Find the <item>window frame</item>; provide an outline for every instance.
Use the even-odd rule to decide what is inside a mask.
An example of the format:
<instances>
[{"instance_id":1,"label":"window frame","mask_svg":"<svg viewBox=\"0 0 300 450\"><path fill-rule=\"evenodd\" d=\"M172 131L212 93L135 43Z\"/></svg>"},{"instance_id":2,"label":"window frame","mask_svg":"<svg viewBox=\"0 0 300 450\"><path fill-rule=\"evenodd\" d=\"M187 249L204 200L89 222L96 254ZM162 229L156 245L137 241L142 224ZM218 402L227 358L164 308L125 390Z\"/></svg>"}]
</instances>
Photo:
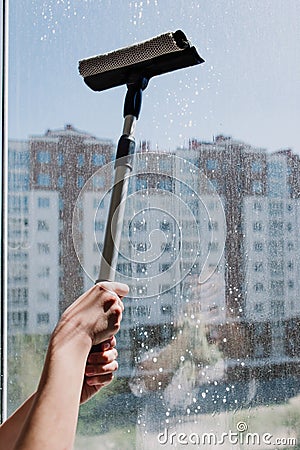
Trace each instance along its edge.
<instances>
[{"instance_id":1,"label":"window frame","mask_svg":"<svg viewBox=\"0 0 300 450\"><path fill-rule=\"evenodd\" d=\"M2 9L0 13L0 19L2 23L1 50L1 69L2 74L1 93L1 114L2 118L1 135L1 170L2 174L1 181L1 216L0 220L1 238L1 266L2 268L0 277L1 287L1 300L0 313L1 317L0 348L0 361L1 367L0 388L0 402L1 406L0 411L0 418L1 424L7 417L7 326L7 256L8 252L7 245L7 227L8 211L7 204L8 182L8 110L7 106L8 98L8 46L9 24L9 9L8 0L2 0Z\"/></svg>"}]
</instances>

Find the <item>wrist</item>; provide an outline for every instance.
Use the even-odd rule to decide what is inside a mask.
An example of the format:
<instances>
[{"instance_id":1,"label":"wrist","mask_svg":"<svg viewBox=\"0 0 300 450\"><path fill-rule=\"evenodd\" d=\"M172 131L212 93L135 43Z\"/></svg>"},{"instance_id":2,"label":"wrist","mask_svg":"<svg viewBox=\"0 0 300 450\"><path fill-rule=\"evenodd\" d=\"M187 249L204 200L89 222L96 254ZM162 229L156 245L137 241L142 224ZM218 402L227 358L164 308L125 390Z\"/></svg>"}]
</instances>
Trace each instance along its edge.
<instances>
[{"instance_id":1,"label":"wrist","mask_svg":"<svg viewBox=\"0 0 300 450\"><path fill-rule=\"evenodd\" d=\"M61 349L65 350L66 347L73 347L77 351L88 354L92 345L92 339L90 335L85 331L80 322L76 322L73 318L65 314L63 314L60 320L51 337L50 345L51 345L56 349Z\"/></svg>"}]
</instances>

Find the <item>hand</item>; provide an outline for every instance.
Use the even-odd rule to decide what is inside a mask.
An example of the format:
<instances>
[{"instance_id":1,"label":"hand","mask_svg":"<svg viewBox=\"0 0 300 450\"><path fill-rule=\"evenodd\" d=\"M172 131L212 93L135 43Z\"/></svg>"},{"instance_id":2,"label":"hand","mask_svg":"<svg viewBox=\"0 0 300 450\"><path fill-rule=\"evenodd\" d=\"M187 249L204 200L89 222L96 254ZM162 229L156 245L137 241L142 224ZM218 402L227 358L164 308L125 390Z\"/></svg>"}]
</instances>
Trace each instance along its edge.
<instances>
[{"instance_id":1,"label":"hand","mask_svg":"<svg viewBox=\"0 0 300 450\"><path fill-rule=\"evenodd\" d=\"M84 342L89 342L89 346L98 344L113 337L119 330L124 308L122 300L124 296L128 293L128 287L124 284L113 282L99 282L81 296L71 305L64 312L56 330L55 335L59 335L64 336L64 341L75 339Z\"/></svg>"},{"instance_id":2,"label":"hand","mask_svg":"<svg viewBox=\"0 0 300 450\"><path fill-rule=\"evenodd\" d=\"M81 404L87 401L103 387L108 385L113 379L114 373L118 368L118 364L116 360L118 354L116 348L115 350L116 340L113 336L112 338L99 344L99 352L90 353L87 359L87 362L85 370L85 375L83 383L80 402Z\"/></svg>"}]
</instances>

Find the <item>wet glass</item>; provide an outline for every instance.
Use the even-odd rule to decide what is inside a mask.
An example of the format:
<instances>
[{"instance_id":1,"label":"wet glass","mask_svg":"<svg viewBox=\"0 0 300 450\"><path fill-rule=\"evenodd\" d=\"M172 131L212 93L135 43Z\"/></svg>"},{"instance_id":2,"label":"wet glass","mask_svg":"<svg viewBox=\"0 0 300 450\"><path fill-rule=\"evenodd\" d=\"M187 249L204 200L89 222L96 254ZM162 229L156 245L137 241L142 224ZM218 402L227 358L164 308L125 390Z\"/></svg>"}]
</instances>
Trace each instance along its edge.
<instances>
[{"instance_id":1,"label":"wet glass","mask_svg":"<svg viewBox=\"0 0 300 450\"><path fill-rule=\"evenodd\" d=\"M297 119L299 115L299 5L298 1L183 1L155 0L114 2L107 0L24 0L9 3L9 14L7 218L7 408L10 415L36 387L50 335L62 311L97 279L113 182L116 143L122 131L125 86L98 93L90 91L78 73L78 60L138 43L168 31L183 30L206 62L152 79L143 95L142 111L136 127L136 153L130 178L116 278L130 286L121 329L117 337L119 369L112 383L81 407L75 448L159 449L177 446L217 448L265 448L270 445L296 448L300 441L299 384L299 185L299 147Z\"/></svg>"}]
</instances>

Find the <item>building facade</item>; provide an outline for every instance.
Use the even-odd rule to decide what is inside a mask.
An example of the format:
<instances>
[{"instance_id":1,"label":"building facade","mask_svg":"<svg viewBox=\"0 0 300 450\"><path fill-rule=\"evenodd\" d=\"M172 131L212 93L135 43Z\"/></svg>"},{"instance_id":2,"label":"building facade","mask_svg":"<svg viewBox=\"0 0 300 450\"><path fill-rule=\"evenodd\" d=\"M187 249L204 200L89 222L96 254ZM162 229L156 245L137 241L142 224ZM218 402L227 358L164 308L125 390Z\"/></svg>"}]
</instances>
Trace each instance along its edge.
<instances>
[{"instance_id":1,"label":"building facade","mask_svg":"<svg viewBox=\"0 0 300 450\"><path fill-rule=\"evenodd\" d=\"M300 158L289 149L271 153L225 136L218 136L211 142L191 141L188 148L178 148L174 154L165 152L151 153L149 143L142 145L136 155L134 169L131 175L117 269L117 279L130 285L119 342L121 375L130 377L136 364L144 354L175 340L183 318L190 310L206 324L206 337L210 343L216 343L225 360L228 377L273 376L297 371L300 354L299 334L300 306L297 296L299 285ZM48 130L44 135L31 137L27 142L10 141L9 204L9 329L12 334L16 332L50 334L60 314L77 296L97 280L113 177L115 149L111 141L98 139L69 125L62 130ZM195 296L193 286L199 282L199 291Z\"/></svg>"}]
</instances>

